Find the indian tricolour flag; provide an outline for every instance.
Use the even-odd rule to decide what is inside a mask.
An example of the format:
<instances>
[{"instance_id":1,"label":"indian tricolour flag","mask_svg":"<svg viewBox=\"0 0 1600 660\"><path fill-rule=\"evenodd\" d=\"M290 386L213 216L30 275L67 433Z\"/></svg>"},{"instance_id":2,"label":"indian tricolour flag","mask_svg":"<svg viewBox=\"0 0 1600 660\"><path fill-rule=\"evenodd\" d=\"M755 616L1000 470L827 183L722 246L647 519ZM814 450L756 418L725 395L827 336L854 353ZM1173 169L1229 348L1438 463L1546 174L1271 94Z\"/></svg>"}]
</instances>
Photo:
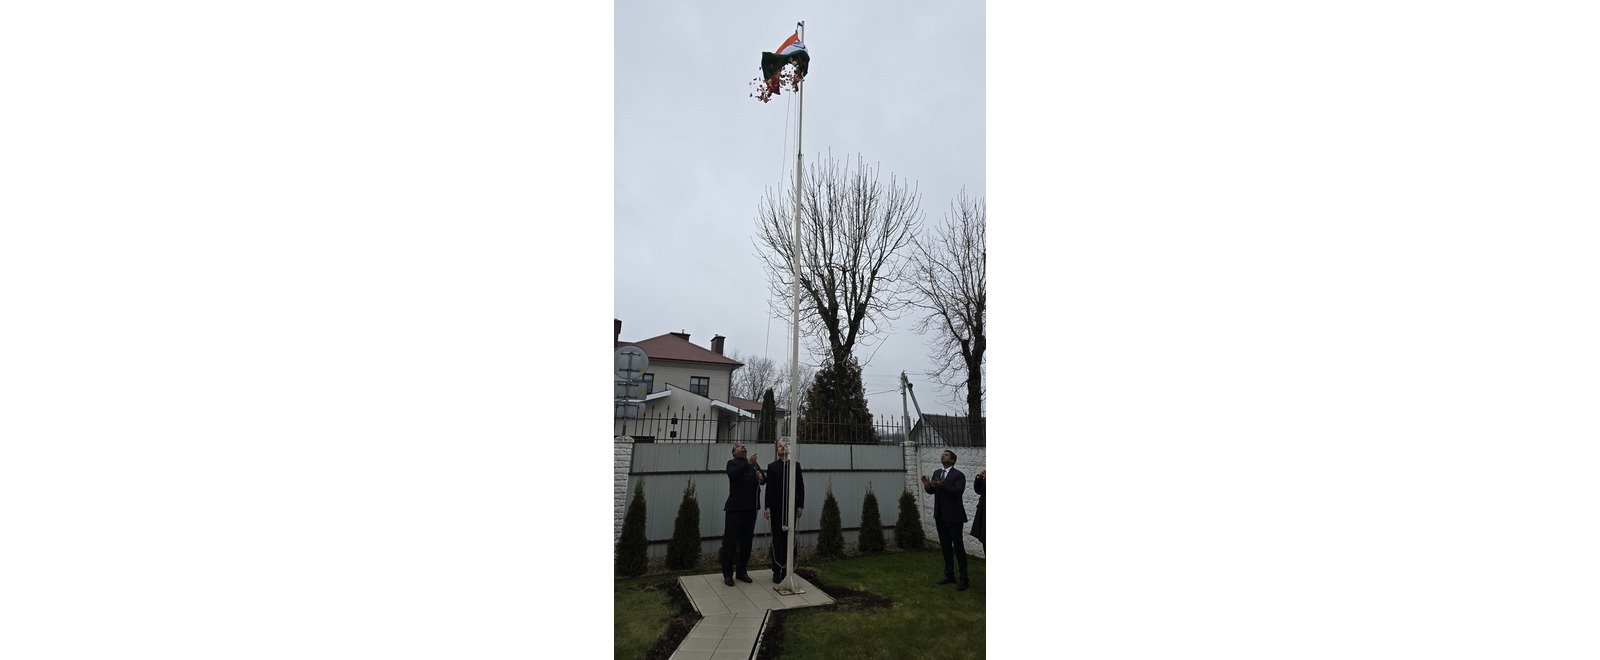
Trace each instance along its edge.
<instances>
[{"instance_id":1,"label":"indian tricolour flag","mask_svg":"<svg viewBox=\"0 0 1600 660\"><path fill-rule=\"evenodd\" d=\"M794 32L775 52L763 52L761 62L763 78L770 81L778 75L784 66L793 63L796 68L796 76L803 79L808 69L809 57L805 45L800 41L798 32Z\"/></svg>"}]
</instances>

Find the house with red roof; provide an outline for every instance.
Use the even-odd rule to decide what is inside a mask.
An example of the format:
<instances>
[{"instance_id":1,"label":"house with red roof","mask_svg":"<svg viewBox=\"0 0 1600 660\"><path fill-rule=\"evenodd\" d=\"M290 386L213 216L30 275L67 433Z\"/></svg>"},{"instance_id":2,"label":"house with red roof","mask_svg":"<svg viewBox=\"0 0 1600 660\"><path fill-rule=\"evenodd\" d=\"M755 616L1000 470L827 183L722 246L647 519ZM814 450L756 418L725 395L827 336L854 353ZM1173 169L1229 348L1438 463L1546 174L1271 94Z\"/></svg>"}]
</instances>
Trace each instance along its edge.
<instances>
[{"instance_id":1,"label":"house with red roof","mask_svg":"<svg viewBox=\"0 0 1600 660\"><path fill-rule=\"evenodd\" d=\"M726 337L719 335L712 337L709 348L692 343L687 332L672 332L636 341L621 341L622 321L615 318L614 347L636 346L644 350L649 361L644 377L644 408L638 419L628 420L620 428L637 440L755 440L762 402L731 396L733 373L744 364L724 355ZM780 420L786 411L779 409Z\"/></svg>"}]
</instances>

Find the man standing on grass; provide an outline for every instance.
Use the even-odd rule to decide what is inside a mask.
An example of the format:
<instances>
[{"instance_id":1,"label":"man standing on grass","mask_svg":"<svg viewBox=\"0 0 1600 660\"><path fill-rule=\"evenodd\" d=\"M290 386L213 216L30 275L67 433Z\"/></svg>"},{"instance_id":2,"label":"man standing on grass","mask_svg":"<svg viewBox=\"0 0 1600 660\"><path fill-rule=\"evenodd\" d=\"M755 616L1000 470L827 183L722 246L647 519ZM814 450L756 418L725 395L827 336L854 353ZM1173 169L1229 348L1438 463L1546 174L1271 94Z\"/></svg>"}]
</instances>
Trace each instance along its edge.
<instances>
[{"instance_id":1,"label":"man standing on grass","mask_svg":"<svg viewBox=\"0 0 1600 660\"><path fill-rule=\"evenodd\" d=\"M954 468L956 455L948 449L941 453L942 469L935 471L932 479L925 475L921 479L926 492L934 495L934 518L944 561L944 577L938 584L942 585L957 582L953 570L953 558L958 558L960 574L958 592L969 589L967 555L964 547L963 526L967 519L962 502L962 497L966 487L964 474Z\"/></svg>"},{"instance_id":2,"label":"man standing on grass","mask_svg":"<svg viewBox=\"0 0 1600 660\"><path fill-rule=\"evenodd\" d=\"M787 537L776 534L787 522L787 506L794 506L796 525L803 514L804 496L803 470L801 464L795 463L795 495L790 499L785 491L790 443L786 439L777 445L778 459L769 464L766 475L765 507L763 514L769 522L769 529L774 532L769 537L773 558L773 583L780 583L787 574Z\"/></svg>"},{"instance_id":3,"label":"man standing on grass","mask_svg":"<svg viewBox=\"0 0 1600 660\"><path fill-rule=\"evenodd\" d=\"M737 442L732 450L733 458L728 461L726 469L729 480L729 493L725 503L725 525L720 555L721 565L725 585L733 587L735 578L748 584L754 581L747 575L747 566L751 551L757 511L760 507L759 488L764 479L755 454L746 457L746 446Z\"/></svg>"}]
</instances>

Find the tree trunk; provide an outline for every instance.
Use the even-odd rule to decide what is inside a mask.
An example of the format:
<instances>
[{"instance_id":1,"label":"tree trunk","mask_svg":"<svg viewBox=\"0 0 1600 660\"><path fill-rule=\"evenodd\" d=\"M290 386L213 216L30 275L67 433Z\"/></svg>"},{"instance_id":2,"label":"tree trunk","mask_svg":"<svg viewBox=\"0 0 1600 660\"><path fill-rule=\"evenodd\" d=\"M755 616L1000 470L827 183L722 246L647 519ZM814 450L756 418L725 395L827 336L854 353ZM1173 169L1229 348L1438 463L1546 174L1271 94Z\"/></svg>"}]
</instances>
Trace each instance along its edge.
<instances>
[{"instance_id":1,"label":"tree trunk","mask_svg":"<svg viewBox=\"0 0 1600 660\"><path fill-rule=\"evenodd\" d=\"M984 435L985 427L982 417L982 385L981 355L976 355L974 359L968 361L967 367L968 377L967 381L968 433L973 446L986 446Z\"/></svg>"}]
</instances>

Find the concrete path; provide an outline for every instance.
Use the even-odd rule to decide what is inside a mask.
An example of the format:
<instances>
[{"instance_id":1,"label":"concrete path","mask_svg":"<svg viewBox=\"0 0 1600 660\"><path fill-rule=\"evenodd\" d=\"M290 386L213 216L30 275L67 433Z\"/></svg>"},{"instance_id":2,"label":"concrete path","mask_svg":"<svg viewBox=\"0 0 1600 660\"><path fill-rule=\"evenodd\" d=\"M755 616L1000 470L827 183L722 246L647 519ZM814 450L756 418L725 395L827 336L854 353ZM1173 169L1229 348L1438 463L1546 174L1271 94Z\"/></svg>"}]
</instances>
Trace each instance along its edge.
<instances>
[{"instance_id":1,"label":"concrete path","mask_svg":"<svg viewBox=\"0 0 1600 660\"><path fill-rule=\"evenodd\" d=\"M782 585L772 585L769 572L762 571L752 575L756 582L748 584L736 580L732 588L724 584L720 573L679 577L679 582L695 608L704 618L694 627L672 655L672 660L747 660L753 656L757 644L764 631L771 610L795 608L831 604L833 599L799 576L795 576L795 587L805 593L794 596L781 596L775 591L778 586L787 586L788 580Z\"/></svg>"}]
</instances>

